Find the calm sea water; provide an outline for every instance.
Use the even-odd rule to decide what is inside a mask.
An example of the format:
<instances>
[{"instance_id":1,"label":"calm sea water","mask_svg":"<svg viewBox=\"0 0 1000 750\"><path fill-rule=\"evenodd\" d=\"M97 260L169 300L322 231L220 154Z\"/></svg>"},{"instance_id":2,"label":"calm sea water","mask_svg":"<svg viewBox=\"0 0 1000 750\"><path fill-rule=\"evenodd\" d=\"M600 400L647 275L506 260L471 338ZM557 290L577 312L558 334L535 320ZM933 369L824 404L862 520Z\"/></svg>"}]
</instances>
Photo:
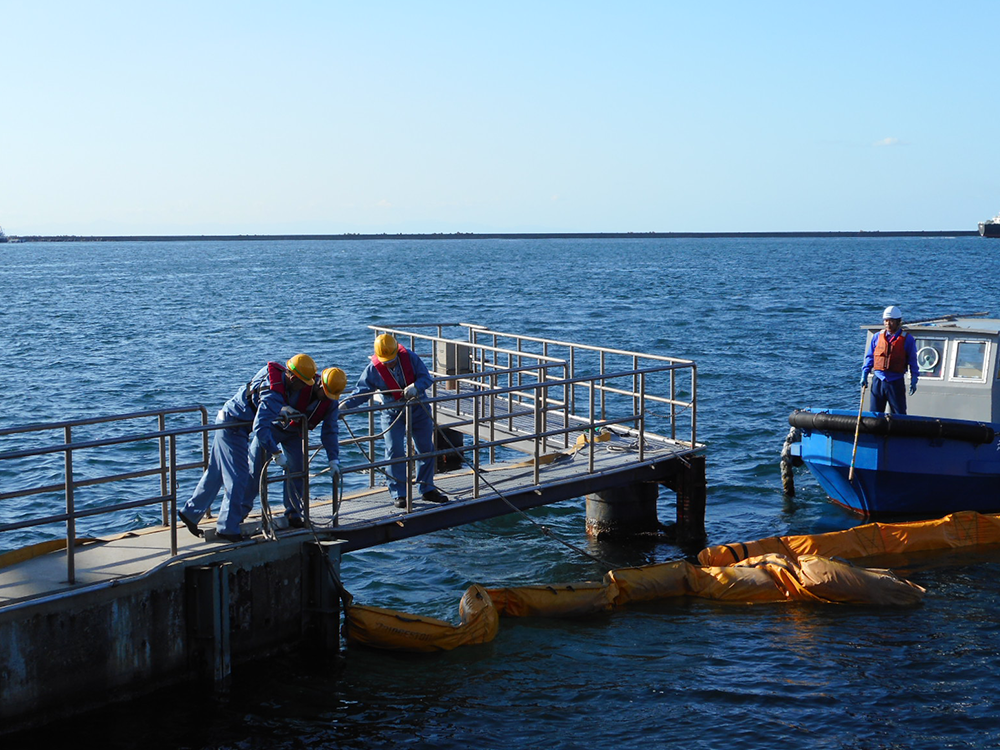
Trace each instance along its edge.
<instances>
[{"instance_id":1,"label":"calm sea water","mask_svg":"<svg viewBox=\"0 0 1000 750\"><path fill-rule=\"evenodd\" d=\"M692 358L699 364L699 438L708 444L708 531L711 544L850 527L859 521L830 504L803 469L796 475L797 497L782 497L778 460L791 409L812 405L857 409L857 379L864 340L860 325L878 321L883 306L897 303L911 320L952 312L1000 311L1000 244L978 238L867 238L863 239L394 241L21 244L0 249L0 364L6 377L0 427L190 404L216 408L268 359L283 359L300 350L356 376L371 348L370 324L464 321L514 332ZM900 572L929 589L924 605L903 611L808 605L720 605L698 600L657 603L583 621L504 620L494 643L435 655L398 655L350 648L335 675L319 673L293 655L237 670L228 697L178 688L4 743L9 749L56 741L103 748L661 747L666 748L985 748L1000 745L995 671L1000 650L1000 557L988 556L906 568ZM472 582L499 585L599 579L604 569L543 537L525 519L507 517L349 555L343 565L345 583L359 601L457 621L459 596ZM678 558L672 545L614 546L586 541L583 499L533 511L534 518L621 567ZM38 540L25 532L0 541L4 550ZM24 509L15 502L0 511L5 521ZM674 517L671 498L663 498L662 521ZM138 513L124 525L145 526L151 518ZM0 470L0 487L18 481Z\"/></svg>"}]
</instances>

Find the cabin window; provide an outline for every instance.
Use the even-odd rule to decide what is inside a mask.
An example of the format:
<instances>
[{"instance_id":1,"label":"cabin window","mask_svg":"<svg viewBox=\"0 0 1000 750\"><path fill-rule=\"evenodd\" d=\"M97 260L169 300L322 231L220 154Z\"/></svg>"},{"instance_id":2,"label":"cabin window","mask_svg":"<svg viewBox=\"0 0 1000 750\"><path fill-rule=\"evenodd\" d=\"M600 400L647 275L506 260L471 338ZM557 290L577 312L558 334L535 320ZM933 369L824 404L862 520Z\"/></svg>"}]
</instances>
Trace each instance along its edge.
<instances>
[{"instance_id":1,"label":"cabin window","mask_svg":"<svg viewBox=\"0 0 1000 750\"><path fill-rule=\"evenodd\" d=\"M986 358L988 351L988 343L984 341L957 341L954 369L952 375L954 379L985 381L986 365Z\"/></svg>"},{"instance_id":2,"label":"cabin window","mask_svg":"<svg viewBox=\"0 0 1000 750\"><path fill-rule=\"evenodd\" d=\"M943 374L943 368L945 357L945 340L915 337L915 341L917 353L917 360L920 377L941 378Z\"/></svg>"}]
</instances>

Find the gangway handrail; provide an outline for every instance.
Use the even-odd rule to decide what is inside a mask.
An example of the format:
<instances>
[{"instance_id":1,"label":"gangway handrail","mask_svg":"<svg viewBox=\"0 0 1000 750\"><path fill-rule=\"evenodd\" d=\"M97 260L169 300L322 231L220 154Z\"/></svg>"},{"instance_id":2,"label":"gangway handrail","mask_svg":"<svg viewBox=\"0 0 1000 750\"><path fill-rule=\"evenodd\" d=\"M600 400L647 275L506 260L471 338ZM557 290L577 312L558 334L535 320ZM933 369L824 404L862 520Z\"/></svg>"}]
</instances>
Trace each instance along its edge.
<instances>
[{"instance_id":1,"label":"gangway handrail","mask_svg":"<svg viewBox=\"0 0 1000 750\"><path fill-rule=\"evenodd\" d=\"M49 423L37 423L7 428L0 428L0 436L53 429L62 429L66 427L72 427L92 425L155 416L194 412L201 412L207 422L207 409L202 405L191 405L187 406L148 410L118 415L108 415L100 417L93 417Z\"/></svg>"},{"instance_id":2,"label":"gangway handrail","mask_svg":"<svg viewBox=\"0 0 1000 750\"><path fill-rule=\"evenodd\" d=\"M407 424L407 455L391 460L374 460L374 455L359 463L342 462L341 473L369 472L373 482L376 468L456 453L471 454L478 470L481 451L506 446L533 441L537 484L540 450L551 450L549 439L561 437L568 447L570 433L628 424L638 437L640 462L644 441L647 431L646 402L671 404L670 415L654 415L669 420L671 435L663 439L698 450L696 439L694 362L663 356L638 354L654 364L640 367L635 357L631 367L623 365L611 371L600 372L576 375L565 358L445 339L435 339L531 359L534 364L464 372L438 377L420 405L435 412L451 403L457 404L446 425L471 429L472 444L444 448L421 454L411 452L410 428ZM65 491L65 512L0 524L0 532L66 522L68 580L75 582L73 551L77 543L76 520L162 503L164 525L171 528L170 555L177 555L177 473L207 466L209 434L220 429L249 426L250 422L207 423L208 413L204 406L183 406L0 429L0 436L62 429L62 443L0 453L0 462L61 454L65 481L0 492L0 500ZM155 467L97 476L75 477L73 456L80 451L151 441L159 441L159 462ZM102 504L77 508L75 490L113 482L160 476L160 494L119 502L105 503L107 495L98 495ZM147 418L159 419L158 429L73 441L75 428ZM343 419L368 413L369 436L340 440L341 446L375 442L374 411L401 409L399 401L340 410ZM262 495L268 484L298 478L303 480L303 514L309 518L309 465L307 459L301 472L266 475ZM201 436L202 460L178 462L178 439L192 435ZM691 399L678 398L674 390L674 370L692 369ZM201 424L166 428L166 416L196 412L201 415ZM674 440L679 410L690 410L683 421L690 419L690 441ZM662 378L651 390L649 377L669 371L671 393L664 395ZM577 411L574 393L579 387L589 393L589 408ZM305 460L313 447L303 424L302 439ZM604 393L622 397L609 400L615 413L605 412ZM564 417L549 424L546 415L562 412ZM599 347L565 344L595 351L617 352ZM407 482L407 504L411 503L413 487ZM632 378L631 390L616 381ZM593 444L591 440L589 470L593 471ZM530 418L515 426L513 417ZM596 405L595 394L601 394L600 406ZM530 383L521 378L535 376ZM51 470L44 463L42 473ZM478 477L474 489L478 498Z\"/></svg>"},{"instance_id":3,"label":"gangway handrail","mask_svg":"<svg viewBox=\"0 0 1000 750\"><path fill-rule=\"evenodd\" d=\"M697 365L693 360L646 353L622 350L594 345L568 342L552 339L501 332L485 327L463 322L460 326L470 328L470 334L480 334L515 339L556 346L561 346L573 349L582 349L591 351L623 356L638 357L671 362L688 365ZM475 340L468 343L479 345Z\"/></svg>"},{"instance_id":4,"label":"gangway handrail","mask_svg":"<svg viewBox=\"0 0 1000 750\"><path fill-rule=\"evenodd\" d=\"M675 363L679 370L690 371L690 386L691 400L683 407L690 409L692 431L696 433L697 417L697 365L694 360L611 348L588 344L583 344L498 331L478 324L462 322L459 323L425 323L406 326L394 326L372 325L368 327L377 333L383 331L409 337L430 340L435 343L433 355L437 358L437 342L463 346L484 351L499 351L510 357L523 357L540 359L550 359L549 346L568 348L569 357L558 358L569 362L569 376L576 376L576 356L578 349L599 355L599 372L605 373L607 356L632 358L633 369L639 369L639 359ZM671 372L669 385L671 397L662 403L671 403L671 432L675 432L677 415L674 410L677 385L675 377ZM466 334L464 339L444 337L444 328L465 328ZM406 328L419 328L437 327L438 337L410 331ZM543 345L543 352L539 354L522 348L522 341ZM517 349L496 346L498 340L503 338L512 339L517 342ZM493 346L478 341L480 335L493 337ZM575 393L571 390L568 408L572 410L575 406ZM599 389L601 396L601 410L605 409L605 390ZM633 381L633 396L638 402L637 383ZM476 362L485 370L488 363L485 358Z\"/></svg>"},{"instance_id":5,"label":"gangway handrail","mask_svg":"<svg viewBox=\"0 0 1000 750\"><path fill-rule=\"evenodd\" d=\"M462 340L451 339L408 331L402 328L393 328L380 325L370 325L369 328L376 332L381 331L418 340L434 342L450 343L491 352L497 354L503 354L555 363L565 363L566 359L532 352L522 351ZM429 326L434 324L422 324Z\"/></svg>"},{"instance_id":6,"label":"gangway handrail","mask_svg":"<svg viewBox=\"0 0 1000 750\"><path fill-rule=\"evenodd\" d=\"M481 391L468 391L440 396L427 396L421 401L430 404L465 399L469 399L489 395L499 395L533 389L543 386L556 388L566 385L580 384L597 380L609 380L659 372L663 372L686 367L681 364L669 364L645 368L605 373L600 375L580 376L555 380L546 380L542 383L517 386L507 386L491 388ZM345 415L396 408L400 408L400 404L371 404L341 409L341 414ZM491 371L450 376L442 376L434 379L435 384L452 381L473 380L477 377L489 377L495 375ZM694 402L673 400L646 394L645 399L650 400L657 400L662 403L676 403L680 405L692 406ZM632 396L632 392L619 389L609 389L605 385L604 390ZM598 390L602 386L595 386Z\"/></svg>"},{"instance_id":7,"label":"gangway handrail","mask_svg":"<svg viewBox=\"0 0 1000 750\"><path fill-rule=\"evenodd\" d=\"M18 451L0 452L0 459L21 458L69 450L80 450L154 439L176 435L192 434L234 427L241 427L253 425L251 421L234 421L194 427L188 427L118 436L85 441L66 443ZM5 496L0 493L0 500ZM82 424L91 424L89 421Z\"/></svg>"},{"instance_id":8,"label":"gangway handrail","mask_svg":"<svg viewBox=\"0 0 1000 750\"><path fill-rule=\"evenodd\" d=\"M370 471L387 466L455 453L472 453L476 457L481 450L535 439L537 459L539 437L544 444L546 437L571 433L611 424L638 422L638 432L641 437L645 431L645 415L640 413L620 418L597 417L593 412L589 418L575 414L569 415L563 428L549 431L544 429L497 440L480 440L478 428L474 432L474 445L437 450L425 453L409 453L404 457L377 461L371 460L361 465L345 467L344 471ZM533 384L483 388L479 390L424 397L422 404L432 408L443 403L462 400L492 398L509 394L561 388L586 383L592 391L602 387L595 382L638 377L644 386L636 396L642 402L654 399L664 403L672 403L693 408L693 403L654 397L644 392L645 375L687 367L684 363L666 362L662 364L636 370L624 370L601 374L540 381ZM341 410L343 418L387 410L402 410L407 402L393 402L385 404L368 404ZM477 378L493 377L494 373L475 373L435 378L435 392L440 393L439 386L449 381L470 381L474 386ZM506 421L507 415L494 415L487 417L476 417L477 424ZM373 445L376 438L374 434L341 442L355 444L368 443ZM550 409L551 400L533 395L536 404L542 404L542 410ZM471 425L473 420L449 422L449 427ZM686 443L692 449L697 447L693 423L691 439ZM410 445L409 433L405 444ZM556 402L557 406L562 407L562 402ZM410 489L408 485L408 504Z\"/></svg>"},{"instance_id":9,"label":"gangway handrail","mask_svg":"<svg viewBox=\"0 0 1000 750\"><path fill-rule=\"evenodd\" d=\"M207 432L220 426L207 426L207 411L204 406L195 405L68 420L52 423L36 423L2 430L1 435L8 436L15 434L61 430L63 434L63 443L25 450L0 452L0 461L37 457L44 455L62 455L64 480L60 485L47 484L0 493L0 500L48 494L61 489L65 494L65 513L27 519L12 523L0 524L0 532L66 521L67 580L72 584L76 583L75 571L76 523L78 519L160 504L165 526L169 512L171 524L171 554L177 554L176 527L173 520L176 509L177 473L181 466L177 461L176 439L178 434L196 432L203 433L203 447L207 447ZM116 475L75 479L73 455L76 451L154 440L159 443L158 455L159 466L154 469L120 473ZM75 500L76 490L83 487L153 475L160 475L160 492L159 496L78 509ZM74 442L73 428L148 418L157 418L159 430ZM200 413L202 424L194 428L165 428L167 415ZM205 467L207 460L207 450L203 450L203 462L182 464L184 468Z\"/></svg>"}]
</instances>

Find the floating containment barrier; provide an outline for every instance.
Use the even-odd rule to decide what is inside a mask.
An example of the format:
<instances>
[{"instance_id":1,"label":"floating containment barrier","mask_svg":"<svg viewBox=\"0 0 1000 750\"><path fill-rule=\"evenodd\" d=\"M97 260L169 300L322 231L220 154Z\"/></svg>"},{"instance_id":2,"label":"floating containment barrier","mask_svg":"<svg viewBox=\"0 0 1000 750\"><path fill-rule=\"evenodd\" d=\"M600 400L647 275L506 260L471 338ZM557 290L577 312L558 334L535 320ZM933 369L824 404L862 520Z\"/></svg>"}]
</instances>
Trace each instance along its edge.
<instances>
[{"instance_id":1,"label":"floating containment barrier","mask_svg":"<svg viewBox=\"0 0 1000 750\"><path fill-rule=\"evenodd\" d=\"M474 584L465 593L460 601L460 625L455 625L441 620L375 607L353 604L345 608L344 636L349 644L364 645L382 649L418 652L451 650L459 646L485 643L494 639L498 629L498 615L491 599L483 587Z\"/></svg>"},{"instance_id":2,"label":"floating containment barrier","mask_svg":"<svg viewBox=\"0 0 1000 750\"><path fill-rule=\"evenodd\" d=\"M368 606L350 606L346 608L345 635L349 643L393 650L414 651L435 651L488 642L496 636L499 616L572 618L607 613L631 604L691 595L717 601L744 603L809 602L885 606L912 606L921 602L926 590L885 570L859 567L817 555L803 555L794 560L780 553L768 553L727 565L698 566L683 560L648 566L609 571L603 581L486 589L476 584L467 590L460 604L461 624L456 626L440 620Z\"/></svg>"},{"instance_id":3,"label":"floating containment barrier","mask_svg":"<svg viewBox=\"0 0 1000 750\"><path fill-rule=\"evenodd\" d=\"M814 535L771 537L756 541L708 547L699 553L698 560L702 565L729 565L745 559L772 552L776 552L795 559L803 555L818 555L848 559L856 559L894 554L963 549L1000 544L1000 516L980 514L972 511L963 511L933 520L900 523L871 523L840 531Z\"/></svg>"},{"instance_id":4,"label":"floating containment barrier","mask_svg":"<svg viewBox=\"0 0 1000 750\"><path fill-rule=\"evenodd\" d=\"M813 555L803 556L796 561L776 552L725 566L697 566L682 560L663 564L610 571L601 584L589 583L523 587L487 590L501 616L532 616L565 617L597 614L633 604L681 596L692 596L719 601L754 603L797 601L893 606L918 604L926 593L922 587L897 577L888 570L857 567L849 563Z\"/></svg>"}]
</instances>

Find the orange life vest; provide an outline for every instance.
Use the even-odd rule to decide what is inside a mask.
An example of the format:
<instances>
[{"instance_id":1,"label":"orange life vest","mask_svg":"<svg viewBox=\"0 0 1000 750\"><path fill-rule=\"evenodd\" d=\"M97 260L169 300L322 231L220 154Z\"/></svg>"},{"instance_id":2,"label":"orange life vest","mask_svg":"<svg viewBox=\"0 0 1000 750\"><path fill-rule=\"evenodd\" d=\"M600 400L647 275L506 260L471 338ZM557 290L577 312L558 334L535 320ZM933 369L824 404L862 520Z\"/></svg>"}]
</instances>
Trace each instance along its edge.
<instances>
[{"instance_id":1,"label":"orange life vest","mask_svg":"<svg viewBox=\"0 0 1000 750\"><path fill-rule=\"evenodd\" d=\"M878 338L874 350L874 362L873 369L877 371L885 371L899 373L905 373L907 366L907 361L905 341L906 333L902 331L890 342L884 330L877 334Z\"/></svg>"}]
</instances>

